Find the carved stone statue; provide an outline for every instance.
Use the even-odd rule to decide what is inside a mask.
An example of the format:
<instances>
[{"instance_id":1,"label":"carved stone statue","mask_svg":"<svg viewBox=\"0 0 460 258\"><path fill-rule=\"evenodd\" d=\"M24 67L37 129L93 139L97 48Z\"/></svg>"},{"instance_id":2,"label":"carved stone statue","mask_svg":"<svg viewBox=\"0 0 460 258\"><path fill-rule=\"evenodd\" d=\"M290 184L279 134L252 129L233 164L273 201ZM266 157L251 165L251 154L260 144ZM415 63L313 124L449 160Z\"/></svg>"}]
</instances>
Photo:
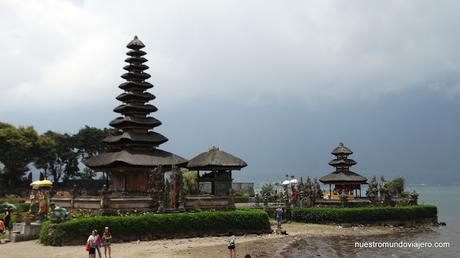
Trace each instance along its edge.
<instances>
[{"instance_id":1,"label":"carved stone statue","mask_svg":"<svg viewBox=\"0 0 460 258\"><path fill-rule=\"evenodd\" d=\"M258 207L259 207L260 199L258 192L257 194L256 192L254 200L255 202L255 206Z\"/></svg>"},{"instance_id":2,"label":"carved stone statue","mask_svg":"<svg viewBox=\"0 0 460 258\"><path fill-rule=\"evenodd\" d=\"M375 176L373 176L369 184L368 189L366 193L366 195L371 202L375 204L378 200L378 195L379 191L378 188L378 184Z\"/></svg>"},{"instance_id":3,"label":"carved stone statue","mask_svg":"<svg viewBox=\"0 0 460 258\"><path fill-rule=\"evenodd\" d=\"M315 186L316 190L316 198L319 199L323 199L323 192L319 183L317 179L315 177L314 182L314 183L316 187Z\"/></svg>"},{"instance_id":4,"label":"carved stone statue","mask_svg":"<svg viewBox=\"0 0 460 258\"><path fill-rule=\"evenodd\" d=\"M268 201L269 193L265 193L263 196L263 204L265 208L268 207Z\"/></svg>"},{"instance_id":5,"label":"carved stone statue","mask_svg":"<svg viewBox=\"0 0 460 258\"><path fill-rule=\"evenodd\" d=\"M414 190L409 194L410 199L409 204L416 205L418 205L418 198L419 194Z\"/></svg>"},{"instance_id":6,"label":"carved stone statue","mask_svg":"<svg viewBox=\"0 0 460 258\"><path fill-rule=\"evenodd\" d=\"M392 201L392 197L390 192L388 189L387 183L384 178L383 176L381 177L380 190L379 188L380 196L381 200L383 204L387 205L391 205Z\"/></svg>"}]
</instances>

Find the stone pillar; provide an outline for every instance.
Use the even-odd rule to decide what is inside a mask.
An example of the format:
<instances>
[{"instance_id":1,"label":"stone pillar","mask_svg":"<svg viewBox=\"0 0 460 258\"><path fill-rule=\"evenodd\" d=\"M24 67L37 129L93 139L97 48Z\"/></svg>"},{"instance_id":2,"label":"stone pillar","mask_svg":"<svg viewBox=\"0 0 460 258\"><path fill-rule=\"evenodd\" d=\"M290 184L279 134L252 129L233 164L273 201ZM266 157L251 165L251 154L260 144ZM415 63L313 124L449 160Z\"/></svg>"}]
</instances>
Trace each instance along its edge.
<instances>
[{"instance_id":1,"label":"stone pillar","mask_svg":"<svg viewBox=\"0 0 460 258\"><path fill-rule=\"evenodd\" d=\"M178 200L177 198L178 190L178 174L181 173L177 171L177 167L173 165L171 169L171 185L170 194L171 208L176 209Z\"/></svg>"},{"instance_id":2,"label":"stone pillar","mask_svg":"<svg viewBox=\"0 0 460 258\"><path fill-rule=\"evenodd\" d=\"M157 207L157 211L160 212L164 211L164 172L161 165L154 169L153 171L152 180L153 178L152 187L153 185L151 195L153 204Z\"/></svg>"},{"instance_id":3,"label":"stone pillar","mask_svg":"<svg viewBox=\"0 0 460 258\"><path fill-rule=\"evenodd\" d=\"M101 191L101 208L102 214L108 214L111 207L110 194L110 192L106 184L105 185L104 183L103 188Z\"/></svg>"}]
</instances>

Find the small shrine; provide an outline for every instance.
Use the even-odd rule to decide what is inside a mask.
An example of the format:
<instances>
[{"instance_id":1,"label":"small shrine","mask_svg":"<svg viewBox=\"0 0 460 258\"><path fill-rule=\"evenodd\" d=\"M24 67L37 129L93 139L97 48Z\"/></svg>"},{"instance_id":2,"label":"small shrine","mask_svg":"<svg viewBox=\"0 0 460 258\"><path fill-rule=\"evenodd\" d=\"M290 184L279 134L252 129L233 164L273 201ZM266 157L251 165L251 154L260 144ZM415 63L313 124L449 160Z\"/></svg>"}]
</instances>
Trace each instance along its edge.
<instances>
[{"instance_id":1,"label":"small shrine","mask_svg":"<svg viewBox=\"0 0 460 258\"><path fill-rule=\"evenodd\" d=\"M335 199L334 196L344 195L352 197L350 198L361 196L361 184L367 184L367 178L362 176L357 173L350 170L350 166L351 167L357 164L357 162L347 157L354 153L342 143L341 143L330 153L337 157L330 161L329 165L335 168L335 171L331 173L320 178L320 182L324 183L329 185L329 192L325 199ZM332 191L332 185L334 185L334 189Z\"/></svg>"},{"instance_id":2,"label":"small shrine","mask_svg":"<svg viewBox=\"0 0 460 258\"><path fill-rule=\"evenodd\" d=\"M197 180L200 185L206 184L210 185L210 189L207 194L202 194L198 196L191 196L185 197L188 203L187 206L193 206L194 201L199 200L201 208L215 209L224 208L234 208L234 204L232 198L232 170L240 170L248 165L242 159L223 151L216 147L212 147L209 151L200 154L193 158L188 162L187 167L190 170L195 170L197 173Z\"/></svg>"}]
</instances>

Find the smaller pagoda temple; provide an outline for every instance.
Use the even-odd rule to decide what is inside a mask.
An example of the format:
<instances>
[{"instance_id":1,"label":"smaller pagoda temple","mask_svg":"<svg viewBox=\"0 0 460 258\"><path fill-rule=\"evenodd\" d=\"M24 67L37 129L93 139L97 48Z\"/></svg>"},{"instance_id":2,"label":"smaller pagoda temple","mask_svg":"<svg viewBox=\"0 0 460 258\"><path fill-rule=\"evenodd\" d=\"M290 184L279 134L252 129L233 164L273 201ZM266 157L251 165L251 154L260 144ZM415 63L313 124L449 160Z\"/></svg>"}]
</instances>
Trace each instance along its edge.
<instances>
[{"instance_id":1,"label":"smaller pagoda temple","mask_svg":"<svg viewBox=\"0 0 460 258\"><path fill-rule=\"evenodd\" d=\"M221 150L217 147L213 147L208 151L200 154L190 160L187 165L188 170L197 170L197 179L198 183L210 183L211 187L210 194L197 196L187 196L186 201L186 205L193 206L193 202L200 202L200 209L225 209L234 208L234 204L232 200L232 170L239 170L247 166L247 163L241 159Z\"/></svg>"},{"instance_id":2,"label":"smaller pagoda temple","mask_svg":"<svg viewBox=\"0 0 460 258\"><path fill-rule=\"evenodd\" d=\"M347 157L354 153L342 143L341 143L330 153L337 157L328 163L329 165L335 167L336 171L333 172L320 178L320 181L325 184L329 184L329 194L328 199L332 199L333 193L332 189L332 185L334 185L334 193L338 194L340 193L348 195L351 194L355 196L361 195L361 184L367 184L367 178L362 176L357 173L350 170L350 166L351 167L357 164L357 162Z\"/></svg>"}]
</instances>

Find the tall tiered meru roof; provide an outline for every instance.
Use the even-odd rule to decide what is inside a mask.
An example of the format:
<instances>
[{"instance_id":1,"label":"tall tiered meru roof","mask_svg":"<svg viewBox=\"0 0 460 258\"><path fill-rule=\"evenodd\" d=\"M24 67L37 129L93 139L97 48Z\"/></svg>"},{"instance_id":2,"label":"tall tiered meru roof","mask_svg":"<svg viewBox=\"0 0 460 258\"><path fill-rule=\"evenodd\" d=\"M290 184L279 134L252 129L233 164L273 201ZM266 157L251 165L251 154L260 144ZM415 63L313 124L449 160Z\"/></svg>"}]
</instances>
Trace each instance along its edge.
<instances>
[{"instance_id":1,"label":"tall tiered meru roof","mask_svg":"<svg viewBox=\"0 0 460 258\"><path fill-rule=\"evenodd\" d=\"M118 134L109 136L103 140L108 144L108 152L92 157L86 161L86 165L95 170L107 168L132 166L137 167L155 167L159 165L163 166L184 164L188 161L174 154L159 149L156 147L169 140L164 136L151 130L161 125L160 121L148 115L158 110L156 107L147 103L156 97L150 93L146 91L154 86L145 80L151 77L146 71L149 67L144 64L147 60L144 56L147 53L142 50L145 46L135 35L134 39L126 46L130 49L127 53L128 57L125 62L129 63L123 69L127 71L121 77L127 81L118 86L125 91L115 98L123 103L115 108L114 112L120 113L122 116L116 118L110 122L111 126L119 130Z\"/></svg>"}]
</instances>

